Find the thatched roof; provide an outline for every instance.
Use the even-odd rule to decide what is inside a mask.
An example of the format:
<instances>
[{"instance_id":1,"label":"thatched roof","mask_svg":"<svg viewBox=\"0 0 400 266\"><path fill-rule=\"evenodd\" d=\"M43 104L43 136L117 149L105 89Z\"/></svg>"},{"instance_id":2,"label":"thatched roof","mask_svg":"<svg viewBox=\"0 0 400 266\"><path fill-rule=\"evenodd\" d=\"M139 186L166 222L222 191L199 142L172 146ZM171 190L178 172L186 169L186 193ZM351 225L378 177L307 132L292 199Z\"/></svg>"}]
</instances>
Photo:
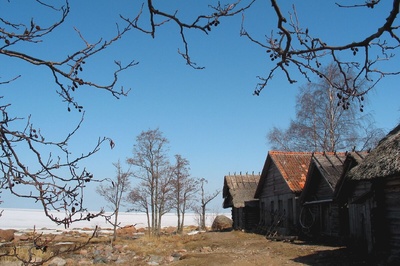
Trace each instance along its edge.
<instances>
[{"instance_id":1,"label":"thatched roof","mask_svg":"<svg viewBox=\"0 0 400 266\"><path fill-rule=\"evenodd\" d=\"M260 195L264 186L264 183L267 178L268 172L269 167L273 164L277 167L282 177L287 184L290 190L294 193L298 193L302 191L305 183L312 152L298 152L276 151L269 151L268 155L263 168L260 180L255 196L257 199Z\"/></svg>"},{"instance_id":2,"label":"thatched roof","mask_svg":"<svg viewBox=\"0 0 400 266\"><path fill-rule=\"evenodd\" d=\"M362 180L375 179L375 178L392 176L400 174L400 124L395 128L384 138L380 141L376 148L371 151L360 164L352 169L349 173L347 177L353 180Z\"/></svg>"},{"instance_id":3,"label":"thatched roof","mask_svg":"<svg viewBox=\"0 0 400 266\"><path fill-rule=\"evenodd\" d=\"M223 207L227 208L231 207L240 208L245 206L245 202L257 200L253 198L261 175L249 174L241 174L239 175L228 175L224 177L224 181L223 196L224 200Z\"/></svg>"}]
</instances>

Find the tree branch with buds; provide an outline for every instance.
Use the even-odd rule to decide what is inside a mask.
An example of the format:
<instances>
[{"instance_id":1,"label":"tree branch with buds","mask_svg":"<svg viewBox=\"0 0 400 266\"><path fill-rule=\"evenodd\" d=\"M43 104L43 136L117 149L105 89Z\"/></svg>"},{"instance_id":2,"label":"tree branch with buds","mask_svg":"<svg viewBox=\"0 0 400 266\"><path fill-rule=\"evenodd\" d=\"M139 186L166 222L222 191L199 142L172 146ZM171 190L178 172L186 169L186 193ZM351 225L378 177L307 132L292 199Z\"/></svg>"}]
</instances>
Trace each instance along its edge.
<instances>
[{"instance_id":1,"label":"tree branch with buds","mask_svg":"<svg viewBox=\"0 0 400 266\"><path fill-rule=\"evenodd\" d=\"M357 99L361 102L365 94L373 88L384 76L400 74L399 70L387 71L378 68L377 64L384 61L388 61L394 57L393 51L399 47L400 40L397 34L398 26L395 25L399 9L400 0L393 0L392 7L386 19L376 31L359 40L355 40L339 45L331 45L320 38L311 34L308 29L304 29L299 26L298 18L295 6L293 6L293 12L286 16L282 14L278 1L270 0L277 18L277 33L271 32L265 43L255 39L245 30L243 17L241 35L247 37L250 41L263 48L270 54L270 59L274 64L266 78L259 77L260 81L256 86L254 94L259 95L266 86L278 69L283 71L290 84L298 81L291 77L296 70L310 83L312 75L326 80L331 86L339 91L344 103L351 99ZM338 68L344 82L336 83L330 80L321 70L322 61L328 61L334 63ZM337 4L339 8L373 8L381 2L377 0L369 0L362 4L349 6ZM352 52L354 59L344 61L340 55L347 51ZM373 59L372 54L378 54Z\"/></svg>"}]
</instances>

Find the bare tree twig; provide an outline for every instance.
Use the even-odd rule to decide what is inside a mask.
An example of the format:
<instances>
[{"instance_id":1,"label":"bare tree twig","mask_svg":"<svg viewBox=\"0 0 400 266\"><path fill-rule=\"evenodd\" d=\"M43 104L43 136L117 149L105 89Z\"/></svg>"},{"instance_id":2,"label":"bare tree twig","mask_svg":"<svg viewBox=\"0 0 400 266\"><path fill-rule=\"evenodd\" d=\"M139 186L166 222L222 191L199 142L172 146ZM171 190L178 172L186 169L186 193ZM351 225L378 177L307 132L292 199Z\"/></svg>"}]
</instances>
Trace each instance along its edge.
<instances>
[{"instance_id":1,"label":"bare tree twig","mask_svg":"<svg viewBox=\"0 0 400 266\"><path fill-rule=\"evenodd\" d=\"M290 66L294 66L310 83L310 74L325 79L332 86L342 93L343 98L347 101L355 98L359 99L374 87L384 77L390 75L396 75L400 74L400 70L390 71L385 71L380 69L375 66L378 62L388 61L394 57L394 54L389 52L397 49L400 45L400 39L396 32L398 28L395 24L399 9L400 0L393 0L393 5L385 21L375 32L366 36L360 40L353 40L342 45L330 45L317 37L313 37L308 30L300 28L296 10L293 5L293 13L287 18L282 13L277 0L271 0L271 4L275 12L277 19L277 33L271 32L266 43L258 41L249 34L244 28L243 18L242 25L241 35L247 37L250 41L263 48L270 54L270 59L275 65L270 71L266 78L258 77L262 82L258 83L254 91L254 95L259 95L273 77L275 72L279 69L283 71L289 83L298 82L292 78L293 70ZM345 82L342 84L336 84L330 81L327 76L322 73L320 69L322 59L328 59L336 64ZM359 5L347 5L335 4L341 8L347 8L362 7L373 8L382 2L378 0L369 0L364 3ZM336 54L351 50L354 56L354 60L345 61ZM377 50L381 52L375 58L371 58L371 54L376 54ZM349 79L349 73L356 73L354 79ZM362 49L365 53L359 53ZM364 85L368 82L368 86Z\"/></svg>"}]
</instances>

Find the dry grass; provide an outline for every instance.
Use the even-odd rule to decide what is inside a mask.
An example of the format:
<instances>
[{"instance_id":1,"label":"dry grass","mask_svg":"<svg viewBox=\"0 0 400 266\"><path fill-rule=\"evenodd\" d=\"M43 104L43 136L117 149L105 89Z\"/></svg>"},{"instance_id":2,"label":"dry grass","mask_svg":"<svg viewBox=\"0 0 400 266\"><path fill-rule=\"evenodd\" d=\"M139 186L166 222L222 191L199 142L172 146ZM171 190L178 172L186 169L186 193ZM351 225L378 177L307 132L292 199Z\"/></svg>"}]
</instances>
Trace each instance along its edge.
<instances>
[{"instance_id":1,"label":"dry grass","mask_svg":"<svg viewBox=\"0 0 400 266\"><path fill-rule=\"evenodd\" d=\"M149 254L164 256L167 256L178 250L187 249L191 247L195 243L200 241L204 239L204 234L198 234L194 235L172 235L156 237L151 237L146 235L139 238L135 240L120 238L113 244L126 245L126 249L133 251L140 256L145 256Z\"/></svg>"},{"instance_id":2,"label":"dry grass","mask_svg":"<svg viewBox=\"0 0 400 266\"><path fill-rule=\"evenodd\" d=\"M93 261L93 255L96 250L122 250L118 256L125 256L125 263L109 261L106 265L147 265L151 257L158 256L165 259L160 265L165 265L167 258L177 253L181 254L180 260L168 262L168 265L179 266L188 265L192 266L201 265L213 266L230 265L238 266L277 265L353 265L345 259L348 255L344 249L339 247L312 245L298 241L291 243L268 241L264 236L236 231L230 232L210 232L191 235L166 235L159 237L150 237L146 235L140 237L124 236L118 238L115 242L111 242L111 236L94 237L88 246L84 247L84 252L77 251L60 256L70 261L66 265L74 265L86 254L88 262ZM54 239L55 241L72 242L76 245L85 243L88 237L80 237L74 234ZM53 254L61 248L68 248L68 245L49 245L48 253ZM45 259L45 253L35 250L35 257ZM27 253L22 244L16 251L22 255ZM3 257L3 262L10 259ZM0 263L0 265L8 265Z\"/></svg>"}]
</instances>

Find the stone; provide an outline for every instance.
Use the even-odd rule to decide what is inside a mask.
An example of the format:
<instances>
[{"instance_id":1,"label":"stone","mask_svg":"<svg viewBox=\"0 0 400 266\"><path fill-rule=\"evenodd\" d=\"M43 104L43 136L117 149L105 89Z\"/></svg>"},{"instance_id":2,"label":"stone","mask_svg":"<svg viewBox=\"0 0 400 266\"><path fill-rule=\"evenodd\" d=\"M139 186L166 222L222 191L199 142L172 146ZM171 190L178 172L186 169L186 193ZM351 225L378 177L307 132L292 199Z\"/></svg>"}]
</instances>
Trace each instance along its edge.
<instances>
[{"instance_id":1,"label":"stone","mask_svg":"<svg viewBox=\"0 0 400 266\"><path fill-rule=\"evenodd\" d=\"M208 253L212 252L212 248L208 246L204 246L206 247L202 247L200 250L200 252L204 253Z\"/></svg>"},{"instance_id":2,"label":"stone","mask_svg":"<svg viewBox=\"0 0 400 266\"><path fill-rule=\"evenodd\" d=\"M95 256L93 259L93 264L108 264L109 260L108 262L107 258L100 256Z\"/></svg>"},{"instance_id":3,"label":"stone","mask_svg":"<svg viewBox=\"0 0 400 266\"><path fill-rule=\"evenodd\" d=\"M19 261L7 261L6 264L8 266L23 266L23 263ZM1 262L0 265L2 265Z\"/></svg>"},{"instance_id":4,"label":"stone","mask_svg":"<svg viewBox=\"0 0 400 266\"><path fill-rule=\"evenodd\" d=\"M173 262L180 259L178 258L176 258L172 256L167 256L166 258L165 256L165 260L168 264L169 263Z\"/></svg>"},{"instance_id":5,"label":"stone","mask_svg":"<svg viewBox=\"0 0 400 266\"><path fill-rule=\"evenodd\" d=\"M67 261L62 258L58 257L56 257L52 259L48 264L48 266L65 266L67 262Z\"/></svg>"},{"instance_id":6,"label":"stone","mask_svg":"<svg viewBox=\"0 0 400 266\"><path fill-rule=\"evenodd\" d=\"M136 232L137 234L137 229L132 225L128 225L130 226L127 226L117 229L117 235L122 236L120 235L125 236L133 236Z\"/></svg>"},{"instance_id":7,"label":"stone","mask_svg":"<svg viewBox=\"0 0 400 266\"><path fill-rule=\"evenodd\" d=\"M160 265L161 261L162 263L163 257L156 255L150 255L149 260L147 264L150 265Z\"/></svg>"},{"instance_id":8,"label":"stone","mask_svg":"<svg viewBox=\"0 0 400 266\"><path fill-rule=\"evenodd\" d=\"M85 256L89 255L88 254L88 250L84 249L80 249L82 250L79 250L80 255Z\"/></svg>"},{"instance_id":9,"label":"stone","mask_svg":"<svg viewBox=\"0 0 400 266\"><path fill-rule=\"evenodd\" d=\"M224 215L219 215L214 219L211 230L212 229L214 231L222 231L231 230L232 228L233 220Z\"/></svg>"},{"instance_id":10,"label":"stone","mask_svg":"<svg viewBox=\"0 0 400 266\"><path fill-rule=\"evenodd\" d=\"M14 240L14 233L18 231L11 229L4 230L0 229L0 242L12 242L10 241Z\"/></svg>"},{"instance_id":11,"label":"stone","mask_svg":"<svg viewBox=\"0 0 400 266\"><path fill-rule=\"evenodd\" d=\"M146 229L144 228L138 228L137 231L139 233L145 233L146 231Z\"/></svg>"}]
</instances>

